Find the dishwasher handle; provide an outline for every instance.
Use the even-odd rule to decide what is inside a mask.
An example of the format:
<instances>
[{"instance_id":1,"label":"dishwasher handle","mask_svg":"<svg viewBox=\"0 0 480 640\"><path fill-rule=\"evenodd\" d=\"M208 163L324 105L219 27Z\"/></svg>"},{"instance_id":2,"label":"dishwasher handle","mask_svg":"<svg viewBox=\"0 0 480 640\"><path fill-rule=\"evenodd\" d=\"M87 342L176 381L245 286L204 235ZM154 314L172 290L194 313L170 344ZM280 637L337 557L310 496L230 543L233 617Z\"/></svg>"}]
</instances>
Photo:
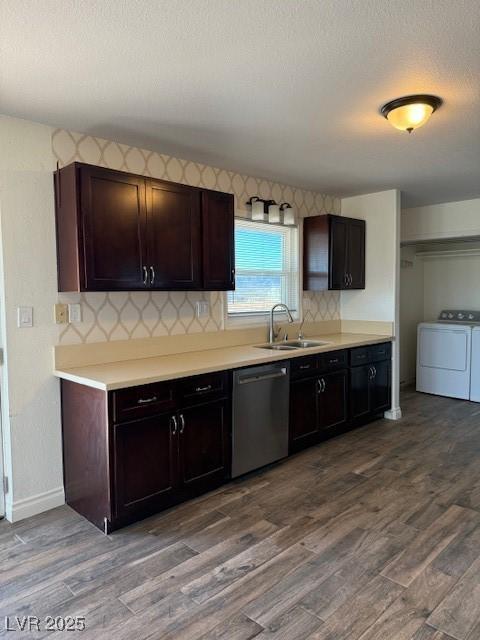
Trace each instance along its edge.
<instances>
[{"instance_id":1,"label":"dishwasher handle","mask_svg":"<svg viewBox=\"0 0 480 640\"><path fill-rule=\"evenodd\" d=\"M268 372L257 375L250 375L243 377L238 377L238 384L242 385L261 381L271 379L283 377L287 375L287 368L280 368L282 369L277 369L271 372Z\"/></svg>"}]
</instances>

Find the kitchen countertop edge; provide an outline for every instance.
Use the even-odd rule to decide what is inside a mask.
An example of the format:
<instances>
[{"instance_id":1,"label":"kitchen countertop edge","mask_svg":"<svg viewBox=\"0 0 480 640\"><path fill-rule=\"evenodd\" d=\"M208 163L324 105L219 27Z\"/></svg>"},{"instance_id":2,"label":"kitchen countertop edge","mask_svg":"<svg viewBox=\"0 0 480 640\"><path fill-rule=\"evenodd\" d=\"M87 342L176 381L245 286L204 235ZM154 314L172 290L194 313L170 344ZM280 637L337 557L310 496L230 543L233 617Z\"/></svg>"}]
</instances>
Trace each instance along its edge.
<instances>
[{"instance_id":1,"label":"kitchen countertop edge","mask_svg":"<svg viewBox=\"0 0 480 640\"><path fill-rule=\"evenodd\" d=\"M355 334L344 333L339 334L316 336L309 336L306 340L329 342L317 347L303 348L293 351L274 351L262 350L256 345L245 345L187 352L183 353L130 360L65 369L54 369L54 375L59 378L105 391L110 391L221 371L271 363L306 356L392 341L394 337L387 335ZM143 375L126 375L114 374L120 369L150 367L158 363L158 371ZM203 357L207 360L217 357L218 362L204 364L188 365L188 357L194 360ZM178 366L178 361L185 360L185 370ZM116 379L112 379L112 372Z\"/></svg>"}]
</instances>

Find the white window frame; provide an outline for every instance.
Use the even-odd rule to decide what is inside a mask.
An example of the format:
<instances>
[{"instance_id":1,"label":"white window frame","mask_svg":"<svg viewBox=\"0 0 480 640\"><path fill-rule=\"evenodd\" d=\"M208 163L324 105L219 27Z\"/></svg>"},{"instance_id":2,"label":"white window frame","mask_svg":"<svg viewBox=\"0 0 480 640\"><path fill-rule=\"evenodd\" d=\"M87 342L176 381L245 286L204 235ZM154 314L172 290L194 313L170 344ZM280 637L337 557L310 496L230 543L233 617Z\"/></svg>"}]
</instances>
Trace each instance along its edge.
<instances>
[{"instance_id":1,"label":"white window frame","mask_svg":"<svg viewBox=\"0 0 480 640\"><path fill-rule=\"evenodd\" d=\"M302 302L301 279L301 249L300 245L301 229L299 225L295 225L295 227L287 227L294 230L294 234L288 234L287 238L295 243L294 247L286 247L285 251L287 255L295 255L297 263L296 268L296 308L291 310L293 318L297 321L302 319ZM228 293L226 293L224 298L225 318L225 327L240 326L264 326L269 316L269 311L258 311L229 313L228 304ZM234 222L246 223L253 227L260 226L285 228L282 225L271 224L267 222L256 222L244 217L236 217ZM272 275L287 274L291 274L291 270L281 271L271 271ZM236 274L237 276L243 273L237 269ZM261 274L269 273L262 269Z\"/></svg>"}]
</instances>

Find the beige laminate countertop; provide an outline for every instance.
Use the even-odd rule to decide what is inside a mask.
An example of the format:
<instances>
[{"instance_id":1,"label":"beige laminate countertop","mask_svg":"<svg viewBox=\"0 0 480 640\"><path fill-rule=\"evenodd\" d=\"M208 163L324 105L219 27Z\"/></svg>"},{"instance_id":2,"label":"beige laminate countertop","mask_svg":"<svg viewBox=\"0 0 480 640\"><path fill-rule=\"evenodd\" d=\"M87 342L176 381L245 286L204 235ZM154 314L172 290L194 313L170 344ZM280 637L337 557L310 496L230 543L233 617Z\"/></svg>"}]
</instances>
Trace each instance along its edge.
<instances>
[{"instance_id":1,"label":"beige laminate countertop","mask_svg":"<svg viewBox=\"0 0 480 640\"><path fill-rule=\"evenodd\" d=\"M53 372L57 377L88 386L107 391L162 381L187 377L195 375L290 359L307 355L391 341L391 336L365 334L339 333L305 338L329 343L322 346L286 351L271 351L248 345L188 352L171 355L153 357L86 366L68 369L58 369Z\"/></svg>"}]
</instances>

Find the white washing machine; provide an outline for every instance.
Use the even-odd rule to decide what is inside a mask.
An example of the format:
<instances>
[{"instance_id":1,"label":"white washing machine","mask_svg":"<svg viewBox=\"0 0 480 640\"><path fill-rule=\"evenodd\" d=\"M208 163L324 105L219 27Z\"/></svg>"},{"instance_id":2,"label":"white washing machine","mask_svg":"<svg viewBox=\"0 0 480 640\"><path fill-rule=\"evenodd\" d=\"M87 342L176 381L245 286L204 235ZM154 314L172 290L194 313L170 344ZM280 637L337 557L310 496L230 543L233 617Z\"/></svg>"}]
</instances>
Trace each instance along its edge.
<instances>
[{"instance_id":1,"label":"white washing machine","mask_svg":"<svg viewBox=\"0 0 480 640\"><path fill-rule=\"evenodd\" d=\"M417 391L456 398L470 399L471 389L472 329L480 323L480 312L472 311L452 311L446 310L441 312L438 321L429 323L422 323L418 325L417 336L417 377L416 384ZM480 350L479 352L479 369L480 367ZM480 383L478 391L480 400Z\"/></svg>"},{"instance_id":2,"label":"white washing machine","mask_svg":"<svg viewBox=\"0 0 480 640\"><path fill-rule=\"evenodd\" d=\"M471 361L471 372L470 395L470 400L477 402L480 402L480 326L474 326L472 332Z\"/></svg>"}]
</instances>

